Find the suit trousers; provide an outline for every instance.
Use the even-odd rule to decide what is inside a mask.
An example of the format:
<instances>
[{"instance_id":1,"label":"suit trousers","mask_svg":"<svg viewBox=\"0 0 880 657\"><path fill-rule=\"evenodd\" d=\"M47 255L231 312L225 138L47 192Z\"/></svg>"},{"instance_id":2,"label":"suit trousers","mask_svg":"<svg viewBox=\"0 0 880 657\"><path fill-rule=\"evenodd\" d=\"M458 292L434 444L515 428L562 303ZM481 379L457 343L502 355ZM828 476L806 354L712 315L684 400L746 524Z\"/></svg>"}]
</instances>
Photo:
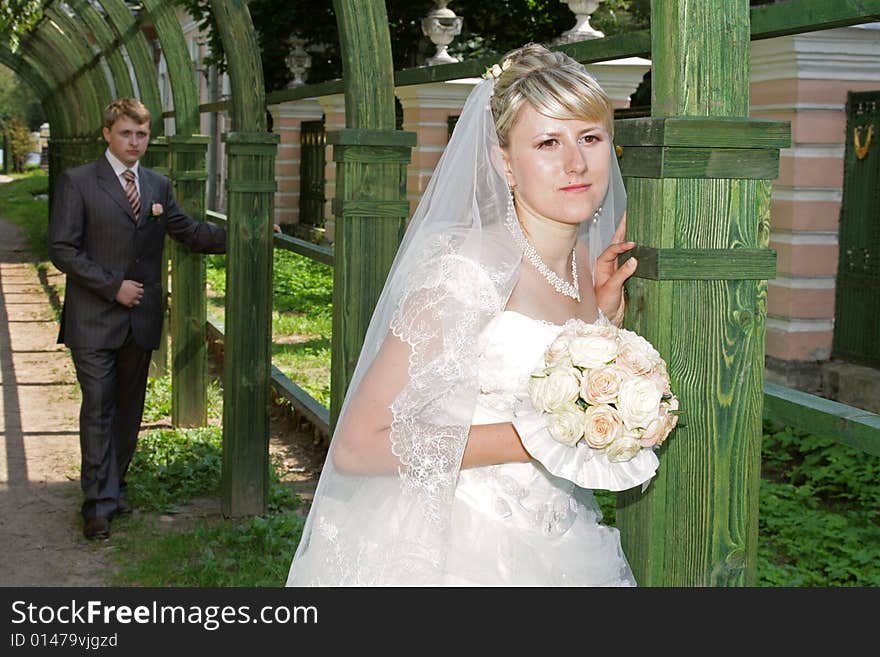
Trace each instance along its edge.
<instances>
[{"instance_id":1,"label":"suit trousers","mask_svg":"<svg viewBox=\"0 0 880 657\"><path fill-rule=\"evenodd\" d=\"M135 450L142 417L151 350L145 350L136 343L130 329L122 346L116 349L70 348L82 394L82 404L80 414L81 486L85 496L81 511L85 519L98 516L110 518L116 513L118 500L124 496L126 488L125 476Z\"/></svg>"}]
</instances>

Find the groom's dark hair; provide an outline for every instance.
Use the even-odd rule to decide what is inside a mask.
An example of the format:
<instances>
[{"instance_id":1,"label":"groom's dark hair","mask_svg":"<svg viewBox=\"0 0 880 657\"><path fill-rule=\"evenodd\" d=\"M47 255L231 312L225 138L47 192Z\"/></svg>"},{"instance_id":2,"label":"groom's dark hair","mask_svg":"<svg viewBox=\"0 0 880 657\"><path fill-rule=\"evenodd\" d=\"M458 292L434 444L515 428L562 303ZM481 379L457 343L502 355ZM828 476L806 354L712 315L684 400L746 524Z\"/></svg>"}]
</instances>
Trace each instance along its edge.
<instances>
[{"instance_id":1,"label":"groom's dark hair","mask_svg":"<svg viewBox=\"0 0 880 657\"><path fill-rule=\"evenodd\" d=\"M148 108L138 100L133 98L118 98L110 103L104 110L103 123L104 127L110 129L113 125L120 117L125 116L130 118L140 124L150 123L151 119L151 114Z\"/></svg>"}]
</instances>

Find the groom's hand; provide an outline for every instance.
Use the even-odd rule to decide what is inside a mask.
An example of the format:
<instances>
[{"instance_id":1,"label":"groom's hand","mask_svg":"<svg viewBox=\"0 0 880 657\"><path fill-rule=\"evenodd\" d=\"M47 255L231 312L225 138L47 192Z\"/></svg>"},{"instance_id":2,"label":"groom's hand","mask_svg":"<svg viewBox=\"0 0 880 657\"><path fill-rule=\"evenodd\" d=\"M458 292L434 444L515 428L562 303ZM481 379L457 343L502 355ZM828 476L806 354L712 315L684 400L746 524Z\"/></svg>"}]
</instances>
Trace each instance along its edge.
<instances>
[{"instance_id":1,"label":"groom's hand","mask_svg":"<svg viewBox=\"0 0 880 657\"><path fill-rule=\"evenodd\" d=\"M127 307L132 308L138 305L144 293L143 284L136 281L125 279L115 297L117 302Z\"/></svg>"}]
</instances>

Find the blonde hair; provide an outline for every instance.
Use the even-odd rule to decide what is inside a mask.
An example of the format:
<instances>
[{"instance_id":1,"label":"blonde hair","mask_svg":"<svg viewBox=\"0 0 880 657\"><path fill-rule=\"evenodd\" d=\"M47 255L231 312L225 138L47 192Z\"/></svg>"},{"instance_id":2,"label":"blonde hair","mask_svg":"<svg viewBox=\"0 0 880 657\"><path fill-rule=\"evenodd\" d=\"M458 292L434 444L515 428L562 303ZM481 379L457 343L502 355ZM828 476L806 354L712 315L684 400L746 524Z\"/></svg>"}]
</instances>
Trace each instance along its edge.
<instances>
[{"instance_id":1,"label":"blonde hair","mask_svg":"<svg viewBox=\"0 0 880 657\"><path fill-rule=\"evenodd\" d=\"M496 80L491 106L500 145L506 146L510 132L524 103L528 102L540 113L555 119L576 119L598 122L613 138L613 108L607 95L583 65L564 53L552 51L538 44L529 43L506 54L501 60L501 73Z\"/></svg>"},{"instance_id":2,"label":"blonde hair","mask_svg":"<svg viewBox=\"0 0 880 657\"><path fill-rule=\"evenodd\" d=\"M123 116L130 118L140 124L149 124L151 120L151 114L149 110L143 103L136 99L132 98L118 98L110 103L104 110L103 119L103 126L109 129L114 125L117 120Z\"/></svg>"}]
</instances>

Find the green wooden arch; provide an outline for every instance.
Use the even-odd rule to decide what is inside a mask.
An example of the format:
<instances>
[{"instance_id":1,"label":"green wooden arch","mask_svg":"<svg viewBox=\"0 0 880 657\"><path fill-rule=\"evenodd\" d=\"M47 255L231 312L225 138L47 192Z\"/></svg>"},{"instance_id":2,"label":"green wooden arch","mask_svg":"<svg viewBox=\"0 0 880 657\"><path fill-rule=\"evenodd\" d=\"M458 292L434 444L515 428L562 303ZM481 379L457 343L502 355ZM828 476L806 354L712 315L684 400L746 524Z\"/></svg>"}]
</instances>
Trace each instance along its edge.
<instances>
[{"instance_id":1,"label":"green wooden arch","mask_svg":"<svg viewBox=\"0 0 880 657\"><path fill-rule=\"evenodd\" d=\"M130 60L138 90L137 97L147 106L153 117L153 122L151 132L154 137L164 134L164 124L161 118L161 103L157 75L146 39L127 6L120 0L98 0L105 12L107 21L115 36L113 49L124 47Z\"/></svg>"},{"instance_id":2,"label":"green wooden arch","mask_svg":"<svg viewBox=\"0 0 880 657\"><path fill-rule=\"evenodd\" d=\"M114 34L104 19L87 0L73 0L68 4L82 20L89 32L93 36L98 47L106 60L111 72L114 86L114 95L118 97L134 97L134 89L128 70L119 48L116 47Z\"/></svg>"}]
</instances>

